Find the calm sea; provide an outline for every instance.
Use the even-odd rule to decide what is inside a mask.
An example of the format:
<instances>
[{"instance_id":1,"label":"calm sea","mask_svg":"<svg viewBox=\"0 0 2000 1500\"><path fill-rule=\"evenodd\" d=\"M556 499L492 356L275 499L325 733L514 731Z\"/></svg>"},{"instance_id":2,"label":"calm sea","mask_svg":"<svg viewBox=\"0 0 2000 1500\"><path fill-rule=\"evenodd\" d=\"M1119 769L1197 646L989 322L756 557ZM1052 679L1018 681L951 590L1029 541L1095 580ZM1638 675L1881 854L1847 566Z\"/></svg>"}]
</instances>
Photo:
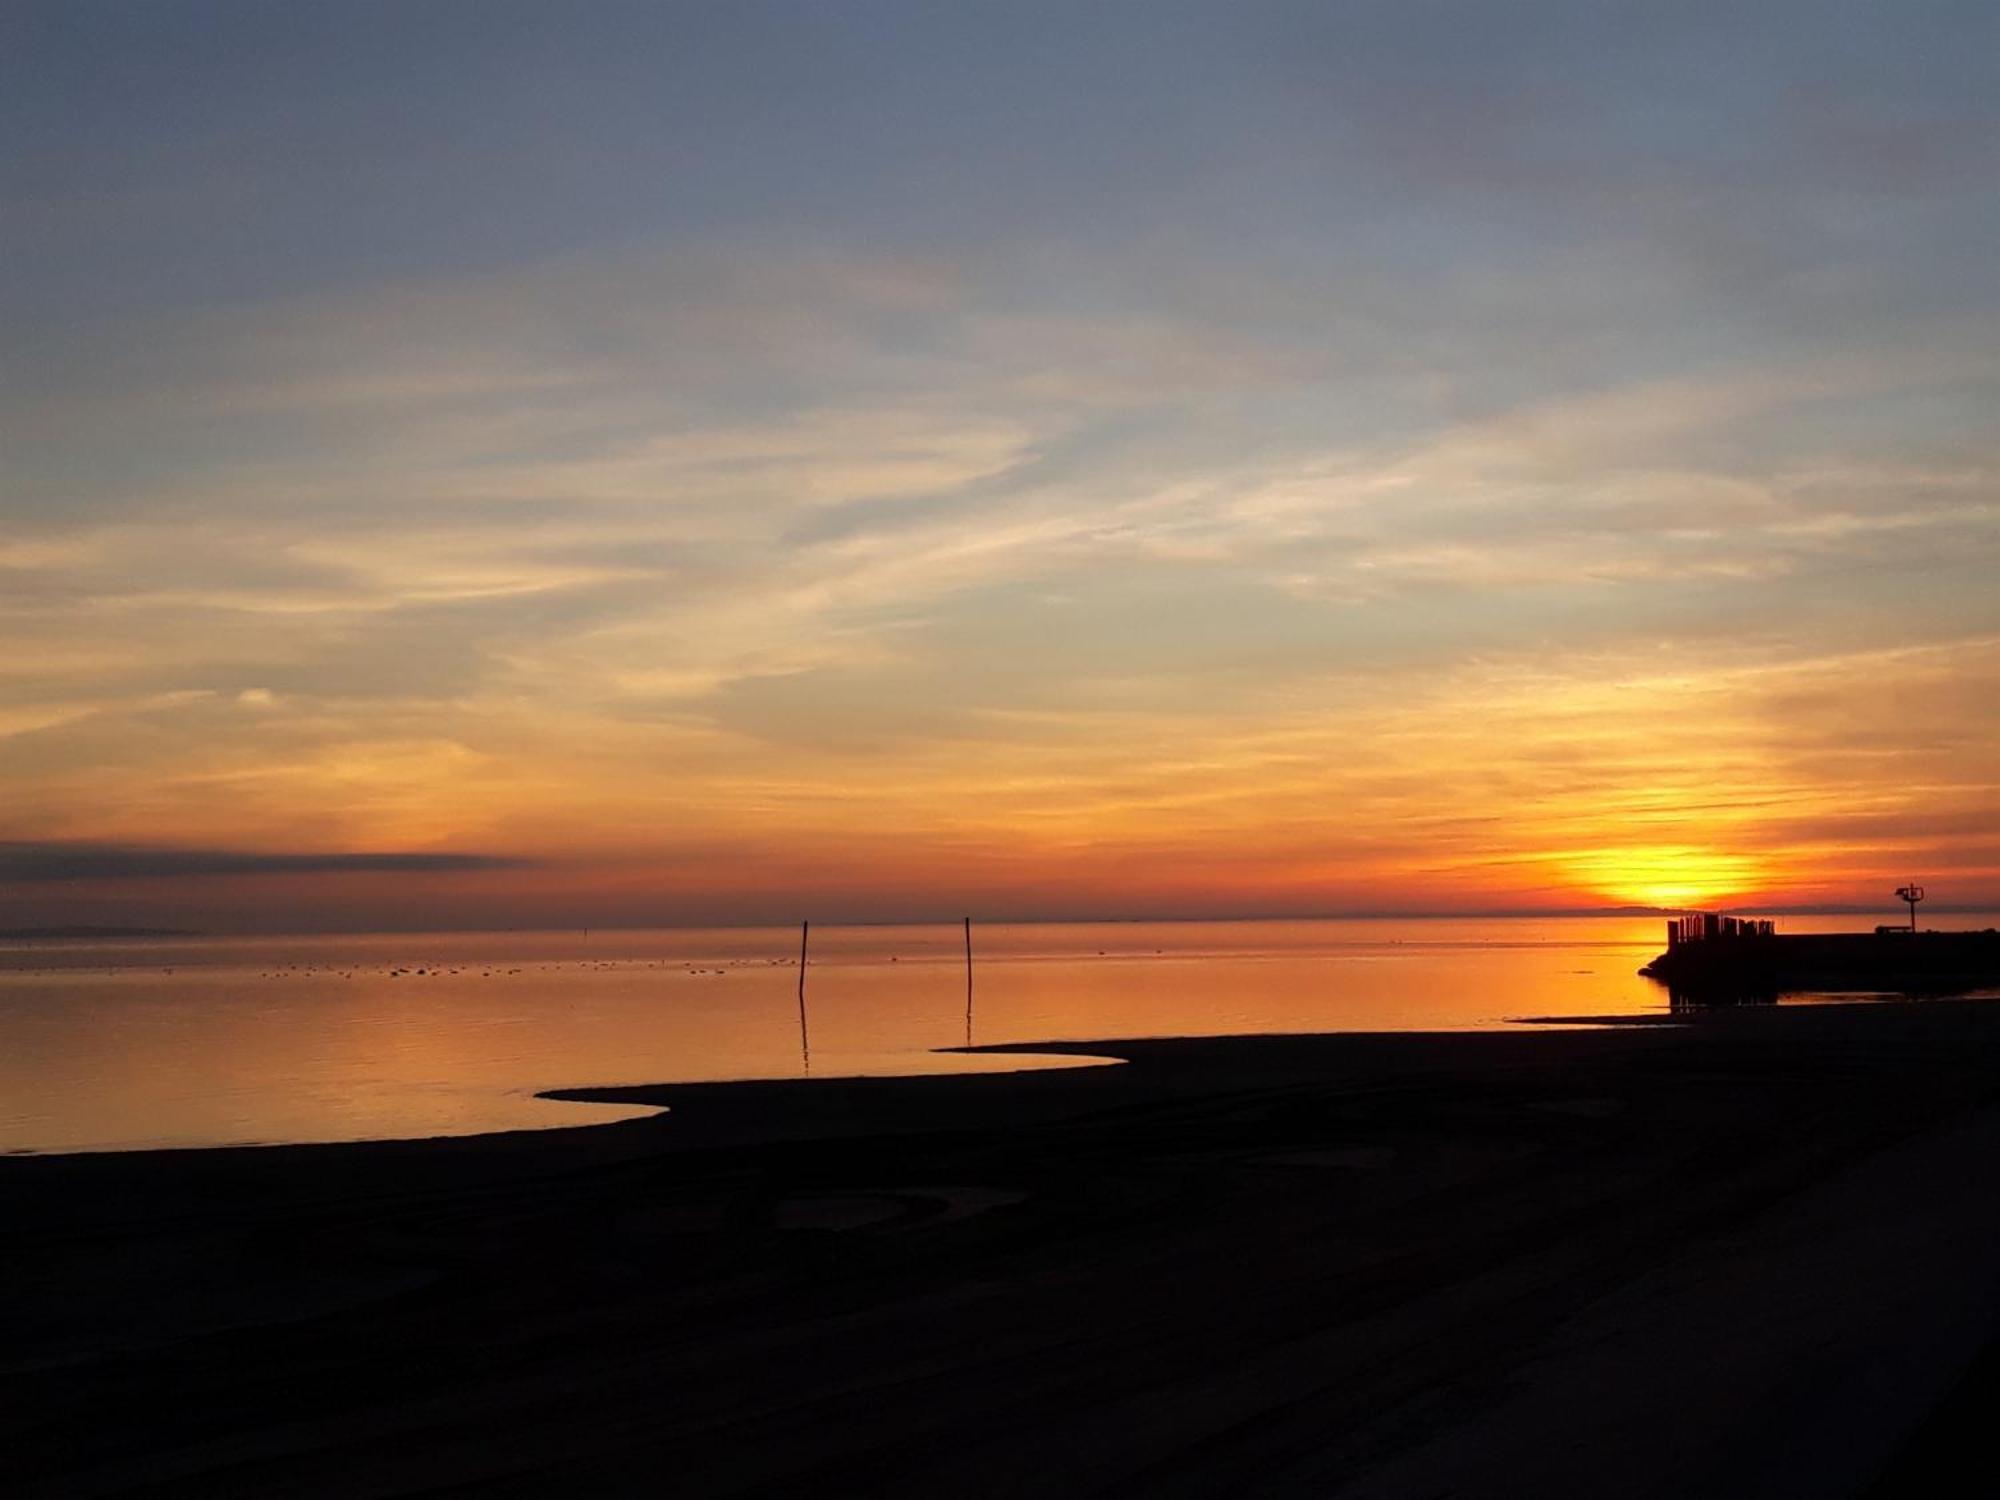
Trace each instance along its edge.
<instances>
[{"instance_id":1,"label":"calm sea","mask_svg":"<svg viewBox=\"0 0 2000 1500\"><path fill-rule=\"evenodd\" d=\"M808 976L809 1058L800 1039L796 929L492 933L10 944L0 948L0 1151L17 1153L464 1134L612 1119L638 1111L536 1100L538 1089L618 1083L985 1070L1039 1065L1032 1060L940 1054L969 1035L963 937L958 927L815 927ZM1231 1033L1482 1028L1524 1017L1660 1012L1668 997L1634 971L1663 945L1657 918L976 925L971 1037L976 1043ZM1785 931L1852 929L1856 918L1784 920ZM1938 926L1989 926L1985 915L1936 918Z\"/></svg>"}]
</instances>

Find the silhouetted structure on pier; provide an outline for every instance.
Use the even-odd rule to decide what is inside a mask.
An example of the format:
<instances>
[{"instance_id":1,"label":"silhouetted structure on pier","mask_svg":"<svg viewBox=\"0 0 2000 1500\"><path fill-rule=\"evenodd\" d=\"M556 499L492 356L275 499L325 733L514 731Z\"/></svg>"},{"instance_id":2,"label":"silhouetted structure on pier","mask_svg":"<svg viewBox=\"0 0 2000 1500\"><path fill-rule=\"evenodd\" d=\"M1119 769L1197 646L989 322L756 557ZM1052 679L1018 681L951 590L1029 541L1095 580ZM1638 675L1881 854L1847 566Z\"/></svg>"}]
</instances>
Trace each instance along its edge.
<instances>
[{"instance_id":1,"label":"silhouetted structure on pier","mask_svg":"<svg viewBox=\"0 0 2000 1500\"><path fill-rule=\"evenodd\" d=\"M1898 890L1897 896L1911 904L1912 926L1881 926L1868 933L1780 935L1771 919L1738 918L1711 912L1676 917L1667 922L1667 949L1639 971L1668 986L1676 1003L1735 1003L1746 999L1771 998L1786 990L1839 989L1941 993L2000 983L2000 933L1994 930L1954 932L1918 931L1914 925L1915 904L1923 898L1922 888L1913 884Z\"/></svg>"},{"instance_id":2,"label":"silhouetted structure on pier","mask_svg":"<svg viewBox=\"0 0 2000 1500\"><path fill-rule=\"evenodd\" d=\"M1913 882L1897 889L1896 895L1907 903L1910 909L1909 928L1911 932L1917 931L1916 910L1918 903L1925 899L1925 892L1922 886Z\"/></svg>"},{"instance_id":3,"label":"silhouetted structure on pier","mask_svg":"<svg viewBox=\"0 0 2000 1500\"><path fill-rule=\"evenodd\" d=\"M1671 950L1685 943L1714 940L1719 938L1770 937L1775 936L1775 922L1771 919L1738 918L1710 912L1692 914L1668 920L1667 926L1668 945Z\"/></svg>"}]
</instances>

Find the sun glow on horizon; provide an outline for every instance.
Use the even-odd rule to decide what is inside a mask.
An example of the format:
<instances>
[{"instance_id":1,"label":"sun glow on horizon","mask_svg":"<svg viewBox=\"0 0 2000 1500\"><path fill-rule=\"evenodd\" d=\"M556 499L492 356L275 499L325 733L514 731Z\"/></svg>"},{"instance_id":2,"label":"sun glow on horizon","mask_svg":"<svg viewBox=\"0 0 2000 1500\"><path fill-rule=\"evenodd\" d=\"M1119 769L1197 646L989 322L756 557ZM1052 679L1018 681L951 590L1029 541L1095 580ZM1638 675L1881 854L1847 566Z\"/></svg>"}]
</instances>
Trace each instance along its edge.
<instances>
[{"instance_id":1,"label":"sun glow on horizon","mask_svg":"<svg viewBox=\"0 0 2000 1500\"><path fill-rule=\"evenodd\" d=\"M1600 849L1570 856L1566 862L1580 888L1613 905L1637 905L1676 910L1711 909L1726 905L1739 905L1749 900L1770 881L1767 860L1687 845Z\"/></svg>"},{"instance_id":2,"label":"sun glow on horizon","mask_svg":"<svg viewBox=\"0 0 2000 1500\"><path fill-rule=\"evenodd\" d=\"M384 7L332 58L300 6L229 17L169 4L139 25L73 20L0 52L27 194L3 228L9 358L0 391L0 893L15 924L688 923L957 912L1100 916L1836 904L1871 899L1917 870L1950 902L2000 902L2000 349L1991 184L1965 166L2000 114L1965 28L1899 16L1856 53L1862 30L1756 21L1735 48L1758 85L1708 90L1723 22L1664 19L1606 54L1602 28L1534 24L1532 45L1481 48L1489 85L1467 89L1461 26L1414 7L1335 7L1308 31L1264 7L1156 7L1139 67L1124 22L986 30L974 7L833 7L802 28L727 6L662 46L675 7L591 7L563 28ZM401 109L356 108L368 59L391 59Z\"/></svg>"}]
</instances>

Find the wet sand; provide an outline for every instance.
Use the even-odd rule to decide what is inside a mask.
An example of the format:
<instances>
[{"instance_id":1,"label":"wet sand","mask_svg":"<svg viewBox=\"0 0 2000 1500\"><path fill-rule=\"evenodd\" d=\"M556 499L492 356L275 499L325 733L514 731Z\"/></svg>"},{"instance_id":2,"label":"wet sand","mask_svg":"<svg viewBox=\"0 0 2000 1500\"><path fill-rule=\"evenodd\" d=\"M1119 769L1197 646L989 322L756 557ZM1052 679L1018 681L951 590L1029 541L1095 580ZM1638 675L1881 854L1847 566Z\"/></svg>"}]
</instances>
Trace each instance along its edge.
<instances>
[{"instance_id":1,"label":"wet sand","mask_svg":"<svg viewBox=\"0 0 2000 1500\"><path fill-rule=\"evenodd\" d=\"M1990 1425L2000 1304L2000 1004L1933 1004L1738 1010L1680 1025L1486 1033L1113 1042L1021 1049L1125 1058L1125 1065L1012 1075L599 1090L572 1096L669 1105L671 1113L616 1124L473 1139L0 1160L0 1490L12 1495L796 1494L973 1495L1811 1495L2000 1492Z\"/></svg>"}]
</instances>

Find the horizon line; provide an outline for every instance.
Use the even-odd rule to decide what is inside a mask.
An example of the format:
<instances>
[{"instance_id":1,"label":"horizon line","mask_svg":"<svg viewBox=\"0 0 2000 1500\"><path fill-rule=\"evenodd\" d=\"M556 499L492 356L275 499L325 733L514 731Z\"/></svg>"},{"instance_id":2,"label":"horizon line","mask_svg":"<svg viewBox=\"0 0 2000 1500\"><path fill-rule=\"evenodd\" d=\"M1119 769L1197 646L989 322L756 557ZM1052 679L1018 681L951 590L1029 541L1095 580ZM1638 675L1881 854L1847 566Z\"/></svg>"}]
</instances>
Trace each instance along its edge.
<instances>
[{"instance_id":1,"label":"horizon line","mask_svg":"<svg viewBox=\"0 0 2000 1500\"><path fill-rule=\"evenodd\" d=\"M1867 916L1888 911L1886 906L1845 903L1778 905L1735 904L1711 907L1630 905L1552 908L1399 909L1361 909L1307 913L1262 913L1150 915L1036 915L981 918L970 913L971 921L1003 926L1175 924L1251 922L1498 920L1664 917L1706 912L1732 916ZM38 923L33 928L67 927L111 936L120 933L182 937L305 937L518 932L562 933L790 929L796 921L762 919L739 921L609 921L601 923L553 925L530 923L471 926L272 928L162 928L155 924L112 922ZM969 918L956 916L920 918L801 918L823 926L852 928L950 926ZM1976 903L1927 905L1930 915L1963 915L2000 911L2000 906Z\"/></svg>"}]
</instances>

